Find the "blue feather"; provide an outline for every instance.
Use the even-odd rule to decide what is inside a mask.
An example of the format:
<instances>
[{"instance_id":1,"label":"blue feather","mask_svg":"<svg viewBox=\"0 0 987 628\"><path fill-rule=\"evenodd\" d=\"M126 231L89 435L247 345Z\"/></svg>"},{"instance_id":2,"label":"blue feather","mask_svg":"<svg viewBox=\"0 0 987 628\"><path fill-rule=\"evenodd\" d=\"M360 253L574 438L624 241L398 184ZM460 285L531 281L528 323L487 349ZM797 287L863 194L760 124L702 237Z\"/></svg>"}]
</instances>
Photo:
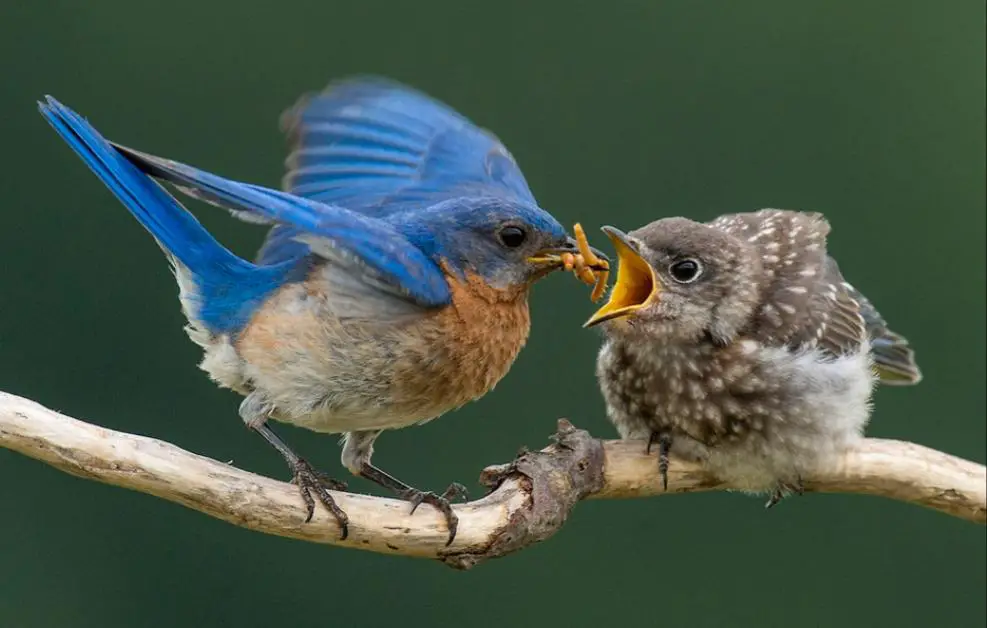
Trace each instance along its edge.
<instances>
[{"instance_id":1,"label":"blue feather","mask_svg":"<svg viewBox=\"0 0 987 628\"><path fill-rule=\"evenodd\" d=\"M283 187L292 193L327 203L341 204L350 209L379 217L430 206L455 198L497 197L510 204L537 205L521 171L504 145L493 135L479 128L453 109L416 90L387 79L371 77L338 81L322 92L304 98L282 116L282 125L293 143ZM272 229L259 254L258 260L273 263L303 254L306 248L296 240L299 230L281 224Z\"/></svg>"},{"instance_id":2,"label":"blue feather","mask_svg":"<svg viewBox=\"0 0 987 628\"><path fill-rule=\"evenodd\" d=\"M337 82L321 93L305 98L283 116L282 123L294 146L287 160L289 171L285 178L285 188L298 195L376 215L407 209L411 205L430 205L458 197L499 197L508 201L536 205L535 199L514 159L499 140L447 106L418 91L386 79L362 78Z\"/></svg>"},{"instance_id":3,"label":"blue feather","mask_svg":"<svg viewBox=\"0 0 987 628\"><path fill-rule=\"evenodd\" d=\"M139 171L118 153L100 134L79 115L49 96L45 102L39 102L39 110L56 131L171 256L191 273L198 292L195 316L212 333L232 332L242 327L256 307L294 271L296 263L284 263L260 267L240 258L222 246L200 225L196 219L159 185Z\"/></svg>"},{"instance_id":4,"label":"blue feather","mask_svg":"<svg viewBox=\"0 0 987 628\"><path fill-rule=\"evenodd\" d=\"M141 171L174 184L183 192L234 211L244 212L267 221L292 226L292 239L317 237L326 241L335 261L350 266L355 274L362 274L366 281L374 283L379 289L427 308L439 307L449 303L451 296L445 276L435 262L387 223L346 209L255 185L229 180L181 163L157 157L117 145L114 146ZM308 249L297 248L297 255L307 255Z\"/></svg>"},{"instance_id":5,"label":"blue feather","mask_svg":"<svg viewBox=\"0 0 987 628\"><path fill-rule=\"evenodd\" d=\"M424 307L439 307L450 302L450 290L442 272L432 260L388 224L363 215L263 187L231 181L194 168L111 144L78 114L50 97L38 107L49 123L171 256L191 273L197 292L193 316L213 333L235 333L245 325L258 306L286 281L298 280L305 274L309 246L295 240L301 237L318 237L321 250L372 287ZM189 212L147 174L170 181L193 196L270 221L290 226L295 255L258 265L239 258L216 241Z\"/></svg>"}]
</instances>

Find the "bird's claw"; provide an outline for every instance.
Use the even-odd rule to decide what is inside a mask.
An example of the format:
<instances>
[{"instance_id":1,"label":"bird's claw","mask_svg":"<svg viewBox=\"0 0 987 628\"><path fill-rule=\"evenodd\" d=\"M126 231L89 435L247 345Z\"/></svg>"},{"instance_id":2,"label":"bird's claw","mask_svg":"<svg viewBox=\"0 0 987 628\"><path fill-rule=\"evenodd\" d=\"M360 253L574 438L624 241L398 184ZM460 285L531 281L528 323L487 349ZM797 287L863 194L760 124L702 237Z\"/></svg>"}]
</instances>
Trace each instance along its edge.
<instances>
[{"instance_id":1,"label":"bird's claw","mask_svg":"<svg viewBox=\"0 0 987 628\"><path fill-rule=\"evenodd\" d=\"M308 469L321 485L328 490L337 491L348 491L348 484L344 481L337 480L325 473L308 465ZM289 482L298 485L298 477L297 475Z\"/></svg>"},{"instance_id":2,"label":"bird's claw","mask_svg":"<svg viewBox=\"0 0 987 628\"><path fill-rule=\"evenodd\" d=\"M309 523L314 515L315 503L316 499L334 516L341 530L341 540L345 540L348 536L348 516L336 503L328 491L333 490L345 490L346 484L330 478L323 473L314 469L306 460L298 459L293 466L294 477L291 482L298 486L302 498L305 504L307 515L304 523Z\"/></svg>"},{"instance_id":3,"label":"bird's claw","mask_svg":"<svg viewBox=\"0 0 987 628\"><path fill-rule=\"evenodd\" d=\"M468 498L468 491L462 484L454 482L440 495L430 491L423 491L416 489L410 489L401 496L411 504L411 515L415 512L420 505L424 503L431 505L440 511L445 517L449 534L446 546L451 545L456 535L458 527L458 517L452 510L451 501L459 497Z\"/></svg>"},{"instance_id":4,"label":"bird's claw","mask_svg":"<svg viewBox=\"0 0 987 628\"><path fill-rule=\"evenodd\" d=\"M669 453L671 445L671 436L663 432L652 432L649 437L648 443L646 449L646 453L650 455L652 447L656 444L658 445L658 468L664 491L667 491L668 486Z\"/></svg>"},{"instance_id":5,"label":"bird's claw","mask_svg":"<svg viewBox=\"0 0 987 628\"><path fill-rule=\"evenodd\" d=\"M765 506L766 509L771 509L781 501L787 497L793 495L804 495L804 485L801 477L797 477L794 483L780 481L775 488Z\"/></svg>"}]
</instances>

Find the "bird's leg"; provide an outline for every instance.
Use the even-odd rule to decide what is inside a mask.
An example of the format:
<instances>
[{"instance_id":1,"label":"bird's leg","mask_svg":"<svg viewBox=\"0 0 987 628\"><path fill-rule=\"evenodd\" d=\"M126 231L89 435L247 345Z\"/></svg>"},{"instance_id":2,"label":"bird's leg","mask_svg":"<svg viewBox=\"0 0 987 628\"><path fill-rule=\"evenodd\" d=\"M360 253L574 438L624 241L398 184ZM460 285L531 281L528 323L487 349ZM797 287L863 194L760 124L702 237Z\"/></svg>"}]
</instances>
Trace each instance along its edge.
<instances>
[{"instance_id":1,"label":"bird's leg","mask_svg":"<svg viewBox=\"0 0 987 628\"><path fill-rule=\"evenodd\" d=\"M450 501L458 497L468 498L468 492L462 484L454 482L440 495L433 492L422 491L406 484L375 466L371 462L374 441L381 432L377 431L347 432L342 455L342 463L352 472L392 491L401 498L411 503L411 514L423 503L430 504L441 512L445 517L449 534L446 545L450 546L456 536L458 525L458 518L452 509Z\"/></svg>"},{"instance_id":2,"label":"bird's leg","mask_svg":"<svg viewBox=\"0 0 987 628\"><path fill-rule=\"evenodd\" d=\"M348 535L348 515L336 504L328 490L346 490L346 484L331 478L322 472L315 469L306 461L296 454L280 437L276 435L266 423L271 407L254 393L250 393L240 407L240 414L247 426L259 434L283 456L293 473L292 483L296 484L306 507L307 514L305 522L311 521L314 513L315 499L319 500L336 519L341 530L341 539L346 539Z\"/></svg>"},{"instance_id":3,"label":"bird's leg","mask_svg":"<svg viewBox=\"0 0 987 628\"><path fill-rule=\"evenodd\" d=\"M467 489L461 484L454 482L440 495L430 491L422 491L404 483L368 462L361 464L359 475L395 492L398 496L411 504L411 513L415 512L422 503L430 504L441 512L445 517L449 533L446 545L451 545L456 535L458 527L458 518L451 508L451 500L461 496L468 497Z\"/></svg>"},{"instance_id":4,"label":"bird's leg","mask_svg":"<svg viewBox=\"0 0 987 628\"><path fill-rule=\"evenodd\" d=\"M791 495L800 495L804 494L804 484L801 475L797 474L794 482L779 481L765 506L766 510L772 508L785 498Z\"/></svg>"},{"instance_id":5,"label":"bird's leg","mask_svg":"<svg viewBox=\"0 0 987 628\"><path fill-rule=\"evenodd\" d=\"M667 491L668 485L668 480L667 475L669 464L669 454L672 441L671 435L667 432L663 431L662 432L652 431L649 437L646 453L650 455L653 445L658 444L658 467L664 490Z\"/></svg>"}]
</instances>

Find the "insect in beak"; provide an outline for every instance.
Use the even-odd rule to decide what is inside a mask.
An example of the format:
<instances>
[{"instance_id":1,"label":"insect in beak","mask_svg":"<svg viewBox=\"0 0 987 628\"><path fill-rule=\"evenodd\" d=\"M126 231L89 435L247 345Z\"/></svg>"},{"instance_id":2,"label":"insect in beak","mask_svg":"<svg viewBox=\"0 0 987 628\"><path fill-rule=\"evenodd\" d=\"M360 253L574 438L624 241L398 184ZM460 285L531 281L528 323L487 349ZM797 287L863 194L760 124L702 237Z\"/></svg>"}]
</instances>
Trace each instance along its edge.
<instances>
[{"instance_id":1,"label":"insect in beak","mask_svg":"<svg viewBox=\"0 0 987 628\"><path fill-rule=\"evenodd\" d=\"M581 225L577 223L573 228L574 237L568 238L565 246L541 250L527 260L531 263L538 264L549 264L575 274L575 276L586 284L594 286L590 299L595 302L603 296L609 275L609 258L602 252L590 246Z\"/></svg>"}]
</instances>

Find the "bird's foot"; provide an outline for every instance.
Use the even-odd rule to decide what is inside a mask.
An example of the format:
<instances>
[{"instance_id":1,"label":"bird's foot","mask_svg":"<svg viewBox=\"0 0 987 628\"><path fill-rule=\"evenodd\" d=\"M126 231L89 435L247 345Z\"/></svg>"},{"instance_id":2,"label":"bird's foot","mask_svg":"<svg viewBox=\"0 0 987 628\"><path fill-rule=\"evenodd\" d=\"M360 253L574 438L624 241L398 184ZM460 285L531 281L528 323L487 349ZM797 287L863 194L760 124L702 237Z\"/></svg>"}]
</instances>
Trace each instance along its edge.
<instances>
[{"instance_id":1,"label":"bird's foot","mask_svg":"<svg viewBox=\"0 0 987 628\"><path fill-rule=\"evenodd\" d=\"M359 463L358 474L363 477L393 491L398 497L412 503L411 513L414 513L421 504L426 503L431 505L440 511L445 517L449 533L446 546L450 546L455 538L458 526L458 518L453 511L449 501L459 496L469 497L465 487L458 483L452 483L441 495L431 492L425 492L414 488L392 476L370 463L367 456ZM344 448L344 460L347 454L345 449L357 440L347 440L347 444Z\"/></svg>"},{"instance_id":2,"label":"bird's foot","mask_svg":"<svg viewBox=\"0 0 987 628\"><path fill-rule=\"evenodd\" d=\"M337 491L348 491L348 484L344 481L337 480L322 471L310 466L307 462L302 461L308 468L311 473L322 486L328 490ZM292 484L298 484L298 476L296 475L291 481Z\"/></svg>"},{"instance_id":3,"label":"bird's foot","mask_svg":"<svg viewBox=\"0 0 987 628\"><path fill-rule=\"evenodd\" d=\"M291 482L297 485L306 507L307 514L305 522L310 522L313 516L316 498L334 517L341 529L341 540L345 540L348 535L348 516L336 503L328 491L332 490L341 491L346 490L347 485L343 482L332 479L322 472L315 469L305 460L299 458L291 464L294 476Z\"/></svg>"},{"instance_id":4,"label":"bird's foot","mask_svg":"<svg viewBox=\"0 0 987 628\"><path fill-rule=\"evenodd\" d=\"M800 495L804 494L804 486L801 477L797 477L794 482L779 481L769 499L765 505L765 509L770 509L787 497L794 495Z\"/></svg>"},{"instance_id":5,"label":"bird's foot","mask_svg":"<svg viewBox=\"0 0 987 628\"><path fill-rule=\"evenodd\" d=\"M445 517L449 533L446 546L451 545L456 535L458 527L458 516L452 511L451 501L459 497L468 498L468 491L462 484L454 482L440 495L430 491L426 492L409 487L401 493L401 498L412 504L411 511L412 515L422 503L431 505L440 511Z\"/></svg>"},{"instance_id":6,"label":"bird's foot","mask_svg":"<svg viewBox=\"0 0 987 628\"><path fill-rule=\"evenodd\" d=\"M348 515L337 505L328 490L346 490L346 484L335 480L315 469L306 461L299 456L278 436L273 432L266 422L266 414L270 413L270 406L252 393L242 402L240 410L246 424L260 435L280 453L291 469L293 476L292 483L297 485L306 507L307 516L304 523L310 522L313 517L316 499L321 502L337 521L341 532L341 541L348 537Z\"/></svg>"},{"instance_id":7,"label":"bird's foot","mask_svg":"<svg viewBox=\"0 0 987 628\"><path fill-rule=\"evenodd\" d=\"M652 447L656 444L658 445L658 468L660 477L663 485L663 489L667 492L668 484L669 452L672 440L670 435L666 432L652 432L649 437L646 453L650 455Z\"/></svg>"}]
</instances>

